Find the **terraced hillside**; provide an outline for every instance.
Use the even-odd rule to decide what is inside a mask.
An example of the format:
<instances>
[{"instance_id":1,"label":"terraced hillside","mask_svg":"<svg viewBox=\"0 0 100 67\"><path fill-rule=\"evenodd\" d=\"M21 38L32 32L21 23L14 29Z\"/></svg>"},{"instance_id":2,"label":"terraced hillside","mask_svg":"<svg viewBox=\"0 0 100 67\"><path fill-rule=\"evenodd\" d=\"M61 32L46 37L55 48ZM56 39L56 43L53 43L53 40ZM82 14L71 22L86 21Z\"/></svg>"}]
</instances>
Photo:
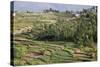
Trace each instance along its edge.
<instances>
[{"instance_id":1,"label":"terraced hillside","mask_svg":"<svg viewBox=\"0 0 100 67\"><path fill-rule=\"evenodd\" d=\"M13 28L14 26L13 30L14 28L14 33L16 33L18 31L23 31L21 32L25 31L29 30L27 29L31 30L33 25L33 24L38 23L48 24L52 24L57 22L57 19L61 19L60 18L67 21L74 19L75 19L75 17L71 18L73 17L69 17L65 15L64 17L64 14L60 15L62 14L50 13L16 13L18 14L14 17L14 21Z\"/></svg>"},{"instance_id":2,"label":"terraced hillside","mask_svg":"<svg viewBox=\"0 0 100 67\"><path fill-rule=\"evenodd\" d=\"M94 46L91 47L87 46L80 46L74 42L73 41L70 37L74 36L74 34L76 31L80 23L76 20L80 18L78 17L73 17L70 13L70 15L63 13L53 13L55 12L45 13L40 12L34 13L26 13L22 12L24 13L16 13L16 15L13 20L13 31L10 32L13 34L13 41L10 41L13 43L14 55L14 61L11 62L15 65L21 65L42 64L60 63L78 62L85 61L95 61L97 58L96 53L97 49L96 47L96 43L93 43Z\"/></svg>"}]
</instances>

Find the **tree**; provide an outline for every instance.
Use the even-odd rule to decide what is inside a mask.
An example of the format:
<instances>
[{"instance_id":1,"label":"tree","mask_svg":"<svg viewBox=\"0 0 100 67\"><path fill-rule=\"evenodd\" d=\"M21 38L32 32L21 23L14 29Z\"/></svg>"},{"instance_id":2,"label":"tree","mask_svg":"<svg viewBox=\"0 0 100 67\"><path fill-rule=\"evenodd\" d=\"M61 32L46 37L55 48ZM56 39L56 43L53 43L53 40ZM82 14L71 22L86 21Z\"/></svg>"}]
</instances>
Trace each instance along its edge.
<instances>
[{"instance_id":1,"label":"tree","mask_svg":"<svg viewBox=\"0 0 100 67\"><path fill-rule=\"evenodd\" d=\"M97 14L93 9L92 7L89 11L89 8L88 10L84 9L83 12L85 14L81 14L81 16L79 20L79 24L80 23L75 34L75 42L80 45L87 46L92 46L94 41L95 43L97 40L97 15L95 14ZM92 8L92 12L91 10Z\"/></svg>"}]
</instances>

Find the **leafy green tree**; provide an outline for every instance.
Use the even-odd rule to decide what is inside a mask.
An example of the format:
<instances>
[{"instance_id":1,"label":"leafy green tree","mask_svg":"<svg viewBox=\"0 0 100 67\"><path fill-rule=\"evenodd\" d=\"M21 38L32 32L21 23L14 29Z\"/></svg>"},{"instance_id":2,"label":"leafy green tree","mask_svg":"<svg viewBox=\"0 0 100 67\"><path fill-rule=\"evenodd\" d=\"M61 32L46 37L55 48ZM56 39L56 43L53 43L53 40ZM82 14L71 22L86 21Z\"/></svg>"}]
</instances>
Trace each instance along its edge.
<instances>
[{"instance_id":1,"label":"leafy green tree","mask_svg":"<svg viewBox=\"0 0 100 67\"><path fill-rule=\"evenodd\" d=\"M95 40L96 43L97 37L97 15L95 14L97 14L95 10L93 9L95 8L90 8L92 9L84 10L83 9L83 14L82 12L81 16L79 20L79 24L80 23L75 34L75 42L80 45L87 46L92 46Z\"/></svg>"}]
</instances>

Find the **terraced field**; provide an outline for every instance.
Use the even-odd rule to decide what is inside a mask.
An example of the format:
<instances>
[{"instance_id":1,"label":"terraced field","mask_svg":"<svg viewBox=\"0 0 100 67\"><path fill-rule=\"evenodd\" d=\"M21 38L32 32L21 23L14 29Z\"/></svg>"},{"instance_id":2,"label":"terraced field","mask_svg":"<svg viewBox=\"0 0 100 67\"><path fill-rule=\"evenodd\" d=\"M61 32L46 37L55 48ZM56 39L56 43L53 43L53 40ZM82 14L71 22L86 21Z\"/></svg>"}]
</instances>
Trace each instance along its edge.
<instances>
[{"instance_id":1,"label":"terraced field","mask_svg":"<svg viewBox=\"0 0 100 67\"><path fill-rule=\"evenodd\" d=\"M15 56L14 61L15 65L25 65L30 64L28 65L35 64L44 64L59 63L65 63L74 62L78 61L76 62L85 61L94 61L96 60L95 56L96 58L96 50L95 50L92 48L87 47L83 48L77 48L73 46L77 45L71 42L57 41L36 41L34 40L21 37L19 37L17 36L15 40L14 38L14 58Z\"/></svg>"},{"instance_id":2,"label":"terraced field","mask_svg":"<svg viewBox=\"0 0 100 67\"><path fill-rule=\"evenodd\" d=\"M39 32L37 31L32 33L33 30L31 29L35 29L34 26L37 26L37 28L42 29L38 27L41 25L48 24L46 25L54 24L58 22L57 19L65 19L64 22L65 21L71 21L77 18L73 17L72 19L70 16L68 17L66 15L53 13L33 13L29 14L31 13L26 14L28 13L21 14L23 13L18 13L14 18L13 30L12 35L13 33L13 39L12 44L13 42L13 47L12 47L14 50L14 62L13 60L14 65L24 65L39 64L43 64L60 63L66 63L73 62L90 61L95 61L97 58L96 53L97 49L96 51L96 45L94 48L90 47L86 46L88 47L77 47L77 44L73 43L75 42L62 41L58 40L60 41L48 40L38 40L34 39L33 33L34 34ZM64 18L68 18L67 19L66 19Z\"/></svg>"}]
</instances>

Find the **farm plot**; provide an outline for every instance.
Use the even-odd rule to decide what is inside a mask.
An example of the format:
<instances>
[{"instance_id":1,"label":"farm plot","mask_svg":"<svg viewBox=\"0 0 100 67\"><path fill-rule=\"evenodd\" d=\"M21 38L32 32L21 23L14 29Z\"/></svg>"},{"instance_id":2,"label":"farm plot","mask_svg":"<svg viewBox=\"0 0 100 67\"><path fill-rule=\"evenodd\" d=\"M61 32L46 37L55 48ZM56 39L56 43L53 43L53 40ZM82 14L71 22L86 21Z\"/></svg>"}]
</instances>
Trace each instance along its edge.
<instances>
[{"instance_id":1,"label":"farm plot","mask_svg":"<svg viewBox=\"0 0 100 67\"><path fill-rule=\"evenodd\" d=\"M75 34L76 30L80 23L78 22L77 21L78 18L74 17L73 18L69 17L65 14L57 13L59 14L51 13L38 13L28 14L24 13L26 14L19 14L14 17L13 32L11 30L11 32L13 35L13 41L10 41L13 43L14 55L14 62L13 60L14 65L21 65L42 64L60 63L78 62L85 61L93 61L97 60L96 52L97 50L96 46L91 47L87 46L80 46L74 42L73 41L74 38L70 38L73 37L74 37L74 32ZM97 43L92 43L95 44Z\"/></svg>"}]
</instances>

